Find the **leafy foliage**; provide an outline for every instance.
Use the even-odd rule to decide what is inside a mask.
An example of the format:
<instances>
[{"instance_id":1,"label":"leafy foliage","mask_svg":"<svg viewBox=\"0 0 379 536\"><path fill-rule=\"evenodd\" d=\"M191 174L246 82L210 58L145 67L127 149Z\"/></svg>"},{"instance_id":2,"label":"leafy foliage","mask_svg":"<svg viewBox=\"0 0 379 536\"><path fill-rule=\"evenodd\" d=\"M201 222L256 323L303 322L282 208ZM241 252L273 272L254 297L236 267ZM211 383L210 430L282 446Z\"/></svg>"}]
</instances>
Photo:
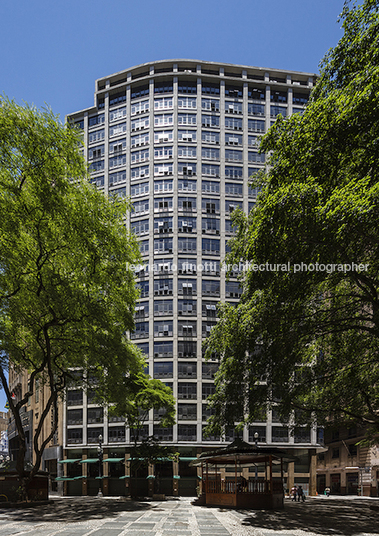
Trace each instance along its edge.
<instances>
[{"instance_id":1,"label":"leafy foliage","mask_svg":"<svg viewBox=\"0 0 379 536\"><path fill-rule=\"evenodd\" d=\"M246 422L253 422L269 406L275 405L284 422L289 422L293 411L297 409L297 422L327 421L332 413L334 422L345 421L357 422L367 427L367 438L373 438L379 434L379 329L378 288L379 155L379 17L377 1L367 0L360 6L345 4L342 15L344 34L337 46L328 52L321 65L320 78L303 115L295 115L285 120L280 117L262 140L261 151L271 153L270 163L256 207L246 218L241 212L234 214L234 223L239 226L237 235L231 242L232 251L227 262L249 261L252 266L240 277L244 295L236 308L221 306L221 320L207 341L207 353L216 352L221 356L221 366L216 381L216 391L212 404L216 412L210 426L217 429L238 420L237 415L244 412Z\"/></svg>"},{"instance_id":2,"label":"leafy foliage","mask_svg":"<svg viewBox=\"0 0 379 536\"><path fill-rule=\"evenodd\" d=\"M124 218L128 205L118 199L108 200L88 182L85 162L80 153L80 134L72 128L59 122L51 111L38 111L28 106L22 107L2 97L0 104L0 338L1 361L0 375L16 425L20 442L17 470L25 482L24 461L26 446L20 412L36 389L36 380L48 387L50 395L36 425L33 448L35 453L34 467L27 480L31 480L39 467L43 451L54 435L58 417L57 402L72 374L71 368L91 369L97 378L99 400L109 401L110 395L128 376L130 383L143 376L144 361L138 350L126 337L126 333L134 328L134 306L137 295L133 273L127 266L139 261L138 245L125 227ZM5 373L9 359L12 364L10 374L27 369L30 375L29 392L17 393L16 401L12 399ZM51 431L42 441L43 423L53 410L55 418ZM137 381L133 387L138 390Z\"/></svg>"}]
</instances>

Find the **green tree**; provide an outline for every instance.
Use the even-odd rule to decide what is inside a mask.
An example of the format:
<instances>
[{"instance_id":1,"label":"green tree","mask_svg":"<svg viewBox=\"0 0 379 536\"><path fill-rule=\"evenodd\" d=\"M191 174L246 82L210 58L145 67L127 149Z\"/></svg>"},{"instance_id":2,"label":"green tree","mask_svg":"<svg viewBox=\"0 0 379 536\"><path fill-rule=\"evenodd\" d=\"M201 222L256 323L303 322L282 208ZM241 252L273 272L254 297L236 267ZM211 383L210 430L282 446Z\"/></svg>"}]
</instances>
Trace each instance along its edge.
<instances>
[{"instance_id":1,"label":"green tree","mask_svg":"<svg viewBox=\"0 0 379 536\"><path fill-rule=\"evenodd\" d=\"M43 450L51 440L57 427L58 401L69 381L73 381L72 369L89 369L96 378L98 400L113 402L112 389L126 378L142 375L145 363L137 347L128 340L126 333L134 328L133 314L137 293L133 272L128 266L139 261L138 244L126 229L124 221L127 205L118 199L109 200L88 181L86 165L80 153L80 133L67 125L62 125L50 111L39 111L27 106L22 107L1 97L0 105L0 376L16 426L19 440L17 467L25 497L31 480L40 467ZM29 474L25 470L26 441L20 414L36 390L36 381L48 388L49 396L39 420L32 425L35 429L33 441L34 464ZM6 374L10 362L11 374L23 370L29 372L29 389L12 398ZM43 424L53 413L55 421L48 435L43 437Z\"/></svg>"},{"instance_id":2,"label":"green tree","mask_svg":"<svg viewBox=\"0 0 379 536\"><path fill-rule=\"evenodd\" d=\"M276 405L285 423L295 409L297 423L310 423L316 415L319 422L325 423L332 413L334 423L350 421L367 427L367 439L379 435L379 251L378 246L379 224L379 17L377 0L365 0L360 6L345 4L341 17L344 33L336 47L328 52L321 64L320 77L303 115L296 114L285 120L280 117L262 140L261 151L271 154L270 165L265 176L256 181L262 188L256 207L247 217L240 212L233 217L239 231L231 242L232 252L227 262L249 261L251 267L241 276L242 298L236 309L224 304L220 309L221 320L207 341L207 353L216 352L221 356L220 370L216 380L216 392L212 402L215 412L210 427L219 428L245 416L245 422L252 422L272 404Z\"/></svg>"}]
</instances>

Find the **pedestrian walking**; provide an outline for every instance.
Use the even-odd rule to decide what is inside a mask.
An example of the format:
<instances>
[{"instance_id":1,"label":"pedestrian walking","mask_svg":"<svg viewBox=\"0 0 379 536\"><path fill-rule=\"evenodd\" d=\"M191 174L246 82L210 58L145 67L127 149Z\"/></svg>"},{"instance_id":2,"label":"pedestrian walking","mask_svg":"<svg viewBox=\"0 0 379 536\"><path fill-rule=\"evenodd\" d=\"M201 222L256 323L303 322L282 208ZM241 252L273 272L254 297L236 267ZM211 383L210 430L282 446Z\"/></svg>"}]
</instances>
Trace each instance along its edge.
<instances>
[{"instance_id":1,"label":"pedestrian walking","mask_svg":"<svg viewBox=\"0 0 379 536\"><path fill-rule=\"evenodd\" d=\"M324 491L325 494L328 498L330 495L330 488L328 487L326 487Z\"/></svg>"},{"instance_id":2,"label":"pedestrian walking","mask_svg":"<svg viewBox=\"0 0 379 536\"><path fill-rule=\"evenodd\" d=\"M297 491L297 487L295 486L293 486L290 493L292 502L294 501L296 502Z\"/></svg>"},{"instance_id":3,"label":"pedestrian walking","mask_svg":"<svg viewBox=\"0 0 379 536\"><path fill-rule=\"evenodd\" d=\"M297 490L298 500L299 503L301 499L303 503L305 500L305 496L304 492L302 488L302 486L299 486Z\"/></svg>"}]
</instances>

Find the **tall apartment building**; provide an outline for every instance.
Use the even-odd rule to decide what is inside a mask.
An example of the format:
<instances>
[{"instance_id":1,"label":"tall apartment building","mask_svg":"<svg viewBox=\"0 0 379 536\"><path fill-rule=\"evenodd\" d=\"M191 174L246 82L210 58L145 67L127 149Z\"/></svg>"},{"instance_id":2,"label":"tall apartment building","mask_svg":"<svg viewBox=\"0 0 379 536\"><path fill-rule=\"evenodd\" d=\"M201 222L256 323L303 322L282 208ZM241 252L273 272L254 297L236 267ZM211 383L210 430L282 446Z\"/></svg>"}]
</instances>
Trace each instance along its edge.
<instances>
[{"instance_id":1,"label":"tall apartment building","mask_svg":"<svg viewBox=\"0 0 379 536\"><path fill-rule=\"evenodd\" d=\"M156 435L160 441L175 444L182 455L178 476L194 477L183 463L203 450L230 442L234 436L233 429L223 438L205 436L203 431L209 412L206 400L214 391L213 378L218 366L217 361L204 362L201 344L217 321L217 302L237 303L241 292L236 276L227 280L221 264L228 250L227 241L234 234L230 215L237 206L247 212L254 206L257 191L249 186L249 178L265 166L265 156L258 152L259 140L280 114L284 116L302 112L315 80L315 74L189 60L171 60L145 64L96 80L94 106L69 115L68 119L84 131L84 153L89 163L93 183L106 194L130 197L134 210L125 217L140 241L143 264L137 269L138 283L141 293L136 309L136 328L131 337L145 353L151 375L171 386L177 402L177 424L171 429L161 429L152 411L143 433ZM106 412L92 404L91 397L73 388L67 392L64 429L65 456L70 459L95 458L99 434L104 438L105 457L123 458L131 437L123 422L107 418ZM292 436L287 426L281 424L274 412L269 412L266 422L258 422L243 431L243 440L252 442L256 431L259 435L259 444L280 446L299 456L299 463L288 467L287 484L290 488L294 481L314 493L316 484L316 449L320 441L316 431L298 427ZM69 479L71 463L67 461L65 474ZM194 489L195 476L188 488ZM89 476L90 471L76 476ZM183 477L179 484L184 490Z\"/></svg>"}]
</instances>

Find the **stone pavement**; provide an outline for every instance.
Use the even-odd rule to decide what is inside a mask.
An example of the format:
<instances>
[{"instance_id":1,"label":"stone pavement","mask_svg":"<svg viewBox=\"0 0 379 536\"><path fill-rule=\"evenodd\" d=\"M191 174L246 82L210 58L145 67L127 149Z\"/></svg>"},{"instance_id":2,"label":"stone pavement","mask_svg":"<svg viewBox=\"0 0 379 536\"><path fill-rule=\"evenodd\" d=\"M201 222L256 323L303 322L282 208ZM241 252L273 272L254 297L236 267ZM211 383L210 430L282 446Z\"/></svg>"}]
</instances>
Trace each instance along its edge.
<instances>
[{"instance_id":1,"label":"stone pavement","mask_svg":"<svg viewBox=\"0 0 379 536\"><path fill-rule=\"evenodd\" d=\"M276 511L230 510L232 509L199 506L192 504L193 499L187 498L173 499L165 501L132 501L121 498L110 498L82 497L60 498L56 497L51 504L35 508L13 509L0 509L0 536L135 536L325 536L368 536L379 535L379 500L360 498L329 498L322 497L308 498L305 503L294 503L286 498L284 510Z\"/></svg>"}]
</instances>

